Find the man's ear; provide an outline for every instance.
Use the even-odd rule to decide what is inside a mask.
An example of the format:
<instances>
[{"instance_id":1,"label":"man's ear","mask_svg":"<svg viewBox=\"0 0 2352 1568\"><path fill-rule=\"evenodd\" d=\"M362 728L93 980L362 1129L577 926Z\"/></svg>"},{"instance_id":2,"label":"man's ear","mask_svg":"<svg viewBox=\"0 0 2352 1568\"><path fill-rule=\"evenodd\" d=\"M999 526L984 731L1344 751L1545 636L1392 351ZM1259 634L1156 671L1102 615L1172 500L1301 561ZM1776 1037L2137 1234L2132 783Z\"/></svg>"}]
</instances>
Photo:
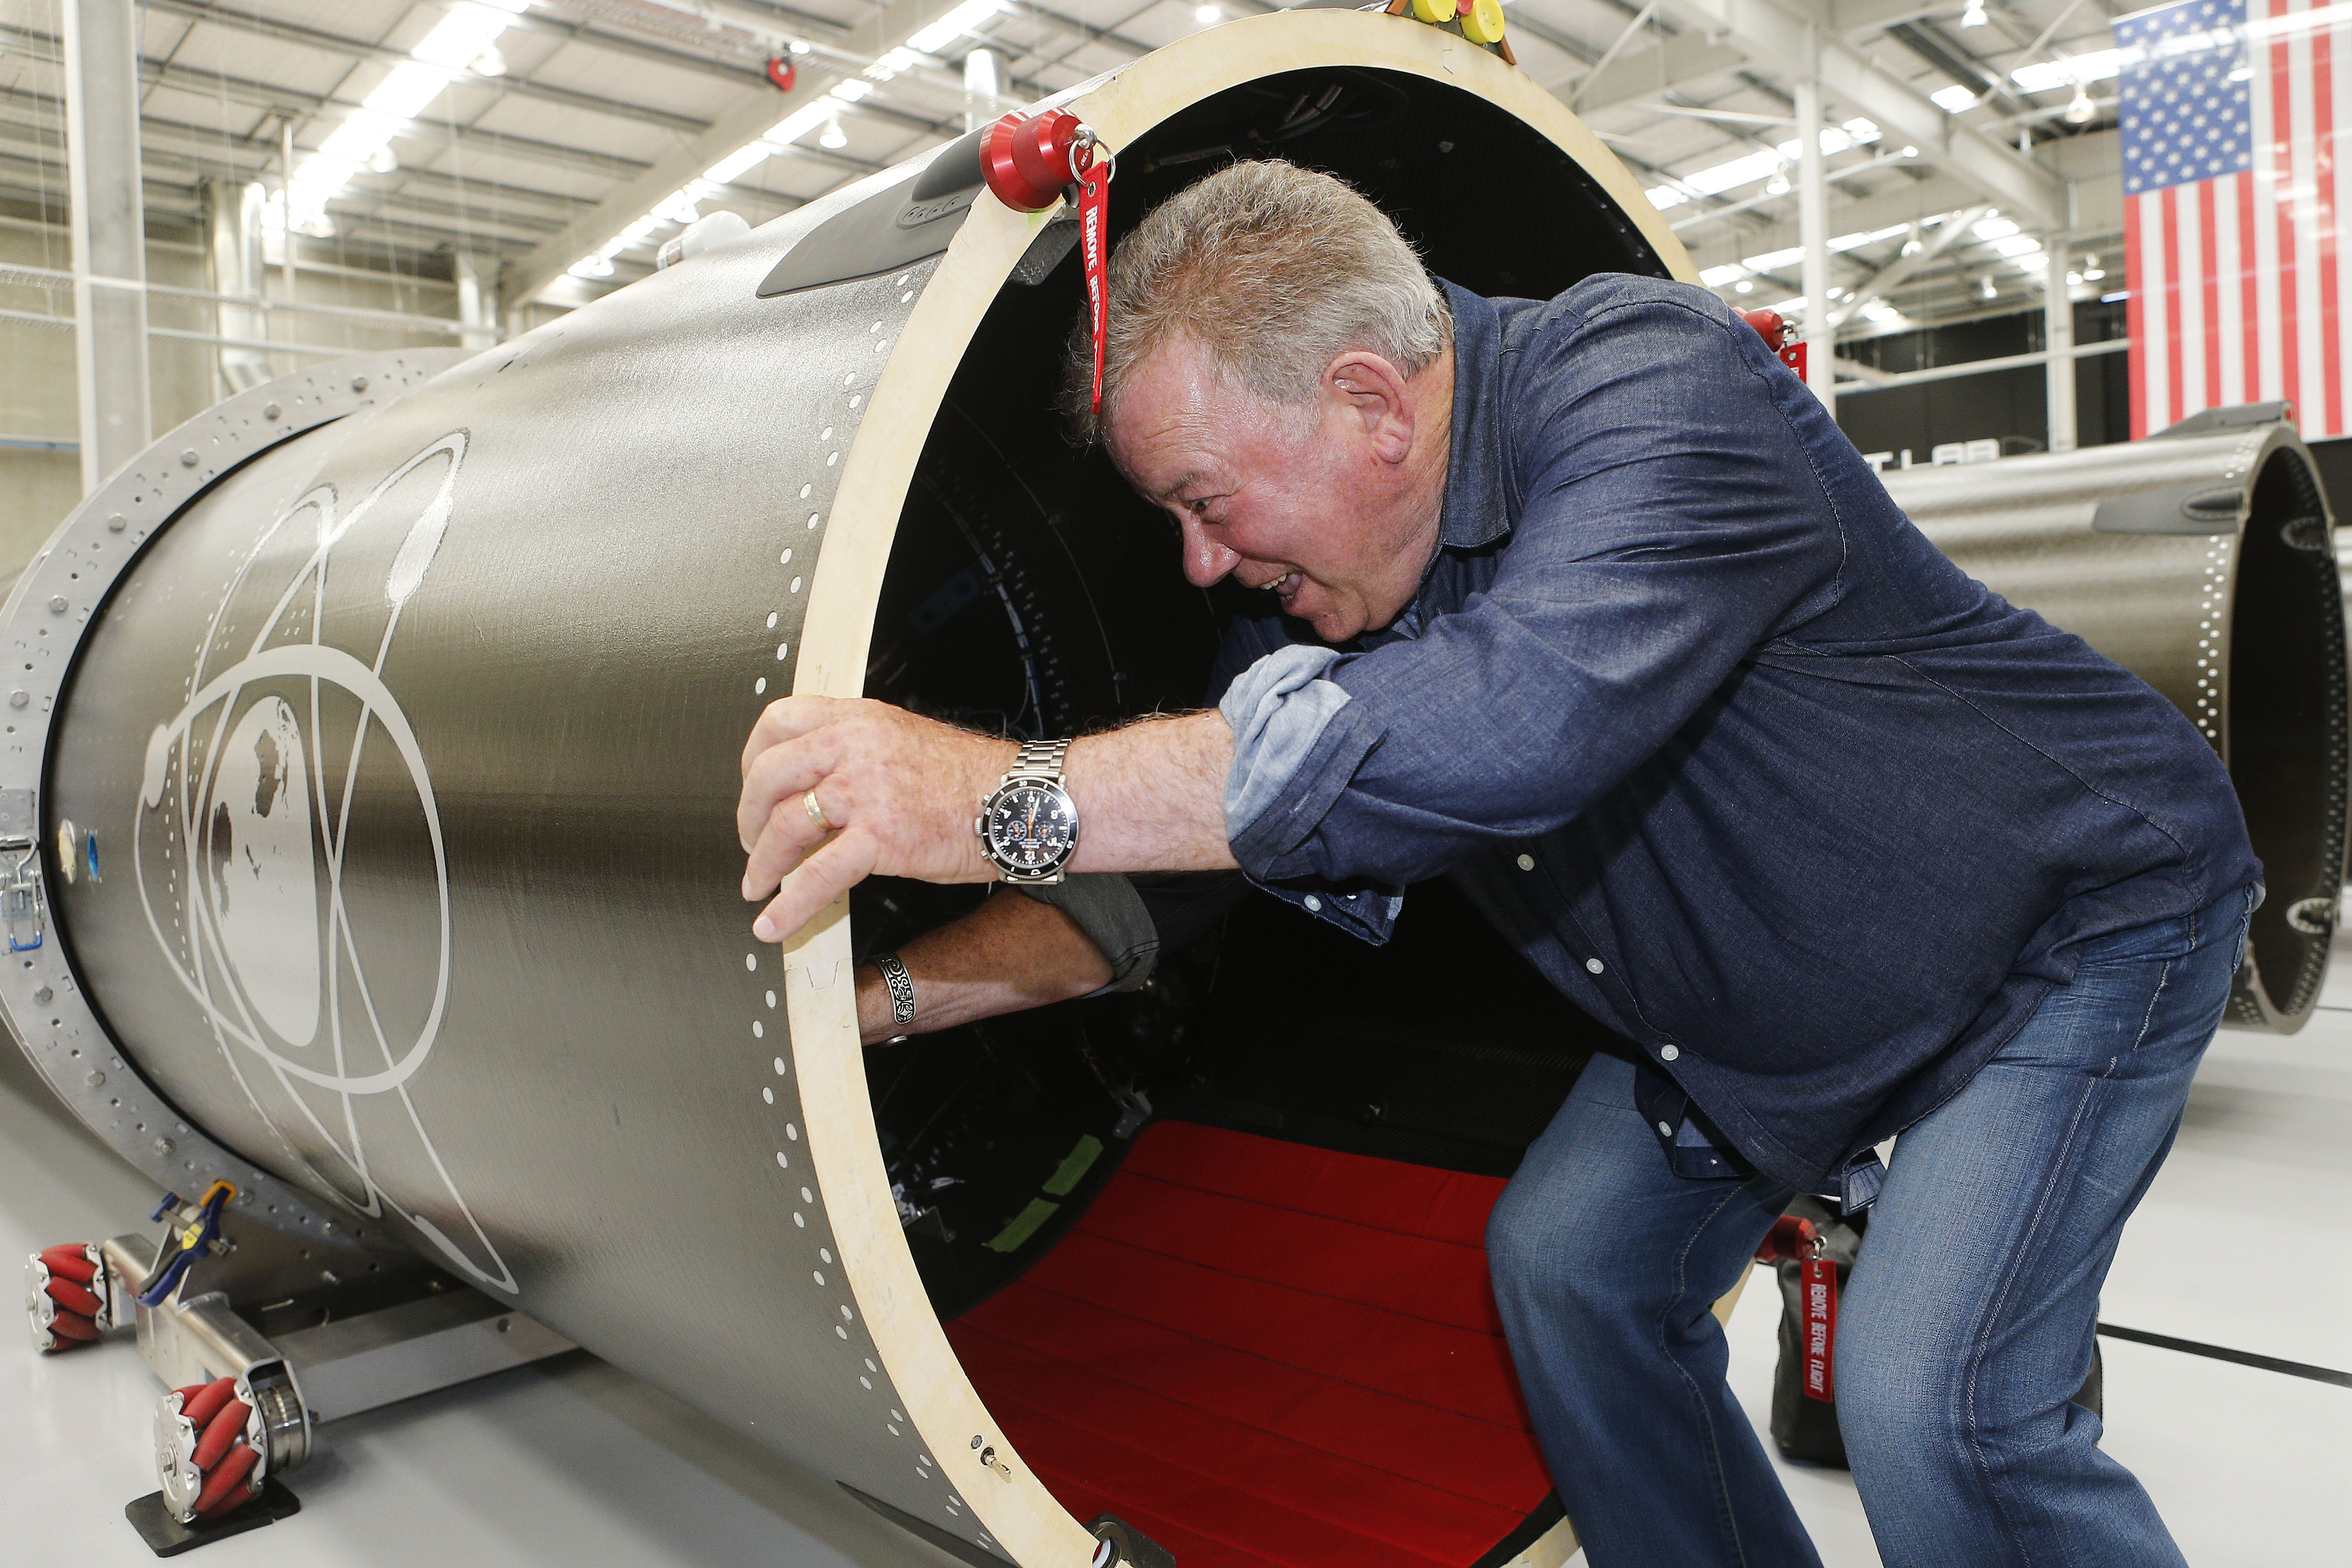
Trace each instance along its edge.
<instances>
[{"instance_id":1,"label":"man's ear","mask_svg":"<svg viewBox=\"0 0 2352 1568\"><path fill-rule=\"evenodd\" d=\"M1406 377L1391 361L1369 351L1349 350L1333 358L1321 379L1322 398L1370 438L1376 456L1385 461L1402 462L1412 448L1414 423L1413 410L1406 395Z\"/></svg>"}]
</instances>

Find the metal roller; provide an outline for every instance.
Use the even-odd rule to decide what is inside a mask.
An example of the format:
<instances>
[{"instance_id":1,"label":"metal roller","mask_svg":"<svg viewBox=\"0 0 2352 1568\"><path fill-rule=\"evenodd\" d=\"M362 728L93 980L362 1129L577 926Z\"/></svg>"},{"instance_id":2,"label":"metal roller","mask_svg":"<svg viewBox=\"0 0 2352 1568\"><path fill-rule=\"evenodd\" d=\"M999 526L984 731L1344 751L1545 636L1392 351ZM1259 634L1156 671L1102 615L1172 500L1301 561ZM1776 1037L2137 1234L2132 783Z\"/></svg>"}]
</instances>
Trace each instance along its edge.
<instances>
[{"instance_id":1,"label":"metal roller","mask_svg":"<svg viewBox=\"0 0 2352 1568\"><path fill-rule=\"evenodd\" d=\"M2078 635L2154 686L2196 722L2227 763L2266 875L2267 900L2255 917L2228 1016L2237 1024L2292 1033L2307 1020L2325 982L2346 848L2347 742L2345 627L2328 506L2310 455L2278 404L2214 411L2140 442L1974 465L1886 473L1889 491L1937 545L1981 582Z\"/></svg>"},{"instance_id":2,"label":"metal roller","mask_svg":"<svg viewBox=\"0 0 2352 1568\"><path fill-rule=\"evenodd\" d=\"M733 821L739 749L761 706L785 692L877 696L1031 736L1197 700L1215 639L1215 605L1181 582L1172 538L1098 458L1074 456L1050 424L1058 349L1079 302L1067 211L1016 212L984 191L979 133L665 270L488 353L353 361L254 389L168 437L70 518L10 596L0 633L15 666L0 751L0 910L10 939L0 1009L48 1082L128 1160L181 1194L235 1182L234 1221L290 1235L286 1267L347 1271L406 1253L485 1296L499 1335L506 1309L646 1378L971 1563L1157 1561L1147 1530L1073 1517L976 1394L940 1322L1029 1264L1023 1239L952 1252L943 1188L932 1148L950 1134L981 1164L1006 1126L1062 1128L1058 1086L997 1037L969 1047L946 1076L866 1074L852 1008L854 954L950 912L971 892L874 883L782 951L751 940ZM1266 153L1333 170L1384 204L1444 277L1484 293L1547 296L1599 269L1694 276L1633 180L1554 98L1464 37L1402 17L1307 9L1210 28L1057 99L1118 155L1112 231L1230 155ZM2110 649L2188 701L2211 541L2112 534L2075 523L1968 516L1922 477L1914 504L1961 560L2067 624L2116 611ZM2315 697L2263 710L2242 679L2230 711L2240 746L2324 751L2324 800L2283 797L2278 810L2326 858L2342 829L2342 638L2273 629L2304 614L2280 587L2277 615L2241 619L2236 669ZM1105 1139L1150 1113L1097 1036L1070 1058ZM1558 1563L1573 1537L1532 1502L1463 1561ZM2265 931L2261 1017L2283 1026L2310 1005L2300 977L2272 982ZM2153 641L2130 644L2113 584L2149 578ZM2223 578L2255 593L2272 557L2246 521ZM232 1369L257 1394L304 1363L263 1343ZM1081 1202L1092 1189L1051 1162L1002 1185ZM1169 1051L1152 1014L1120 1049ZM109 1268L135 1277L153 1256L108 1245ZM976 1062L1002 1068L1004 1093L975 1098ZM2308 550L2273 527L2286 584ZM2295 518L2326 515L2294 465ZM2269 433L2250 475L2292 445Z\"/></svg>"}]
</instances>

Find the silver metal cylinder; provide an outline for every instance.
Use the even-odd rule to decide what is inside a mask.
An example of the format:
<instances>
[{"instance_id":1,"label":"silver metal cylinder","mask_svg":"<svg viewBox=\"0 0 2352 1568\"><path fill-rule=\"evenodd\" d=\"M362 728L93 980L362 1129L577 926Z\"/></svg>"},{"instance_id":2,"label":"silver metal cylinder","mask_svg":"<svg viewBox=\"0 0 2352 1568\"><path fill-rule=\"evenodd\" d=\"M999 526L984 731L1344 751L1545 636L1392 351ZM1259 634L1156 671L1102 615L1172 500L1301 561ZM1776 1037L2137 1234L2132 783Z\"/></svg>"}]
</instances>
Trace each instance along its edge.
<instances>
[{"instance_id":1,"label":"silver metal cylinder","mask_svg":"<svg viewBox=\"0 0 2352 1568\"><path fill-rule=\"evenodd\" d=\"M741 741L763 704L788 692L898 691L1026 733L1196 696L1209 646L1205 608L1157 558L1166 541L1101 463L1076 466L1051 424L1057 349L1081 299L1065 225L1011 210L984 192L971 136L468 360L372 360L255 389L164 441L63 528L0 616L24 700L0 748L0 842L22 842L26 908L51 919L0 973L0 1005L52 1084L130 1160L185 1192L221 1175L257 1194L244 1211L309 1235L394 1239L974 1562L1087 1562L1097 1542L1038 1480L962 1375L903 1236L854 1029L849 920L839 910L782 951L751 939L732 816ZM1410 19L1313 9L1241 21L1171 45L1067 100L1119 155L1114 226L1246 148L1335 169L1390 207L1449 277L1491 293L1548 294L1596 269L1692 275L1634 182L1559 103L1492 55ZM997 689L956 687L982 657L1010 673Z\"/></svg>"},{"instance_id":2,"label":"silver metal cylinder","mask_svg":"<svg viewBox=\"0 0 2352 1568\"><path fill-rule=\"evenodd\" d=\"M2290 1032L2306 1021L2325 979L2345 851L2347 755L2345 631L2329 510L2309 454L2291 426L2257 410L2239 416L2226 410L2149 440L2065 453L1886 474L1889 491L1942 551L1998 592L2076 634L2149 682L2195 721L2229 765L2268 889L2231 1000L2231 1021Z\"/></svg>"}]
</instances>

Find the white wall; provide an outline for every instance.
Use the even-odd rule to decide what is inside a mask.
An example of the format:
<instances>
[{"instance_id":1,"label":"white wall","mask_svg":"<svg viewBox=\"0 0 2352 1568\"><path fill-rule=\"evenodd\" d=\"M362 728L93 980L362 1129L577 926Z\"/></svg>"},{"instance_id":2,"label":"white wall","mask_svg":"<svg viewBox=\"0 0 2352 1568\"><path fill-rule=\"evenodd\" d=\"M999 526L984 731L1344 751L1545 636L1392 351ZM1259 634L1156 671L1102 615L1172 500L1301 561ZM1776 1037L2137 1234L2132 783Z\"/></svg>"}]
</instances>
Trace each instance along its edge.
<instances>
[{"instance_id":1,"label":"white wall","mask_svg":"<svg viewBox=\"0 0 2352 1568\"><path fill-rule=\"evenodd\" d=\"M79 438L74 339L71 330L0 319L0 439L75 441ZM0 445L0 580L18 572L82 498L78 450L51 451ZM295 287L299 301L455 319L457 292L449 283L390 276L351 276L352 268L328 272L298 268ZM152 427L158 437L213 405L224 394L215 345L151 338ZM456 337L347 319L279 311L268 317L270 338L347 353L455 345ZM13 225L0 228L0 265L68 270L70 252L65 229ZM147 275L151 283L209 289L205 262L191 236L150 240ZM150 325L212 334L218 331L215 304L153 292L150 297ZM46 290L0 275L0 309L70 315L71 289ZM279 353L269 355L273 375L326 362L323 355ZM284 268L273 264L266 269L264 298L284 298Z\"/></svg>"}]
</instances>

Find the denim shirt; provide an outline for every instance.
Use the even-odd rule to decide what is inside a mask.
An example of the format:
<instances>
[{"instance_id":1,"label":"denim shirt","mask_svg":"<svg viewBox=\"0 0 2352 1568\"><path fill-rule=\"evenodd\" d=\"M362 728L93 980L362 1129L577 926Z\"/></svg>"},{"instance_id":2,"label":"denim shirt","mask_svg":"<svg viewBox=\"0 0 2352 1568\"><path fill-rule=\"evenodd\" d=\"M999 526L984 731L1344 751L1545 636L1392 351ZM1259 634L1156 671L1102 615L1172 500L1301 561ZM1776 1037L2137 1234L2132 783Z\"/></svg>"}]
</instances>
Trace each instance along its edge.
<instances>
[{"instance_id":1,"label":"denim shirt","mask_svg":"<svg viewBox=\"0 0 2352 1568\"><path fill-rule=\"evenodd\" d=\"M1250 880L1370 942L1387 939L1406 883L1448 872L1565 996L1633 1043L1645 1059L1643 1106L1679 1170L1709 1174L1724 1152L1787 1185L1867 1201L1877 1172L1870 1149L1948 1099L2023 1023L2087 938L2193 911L2261 876L2222 763L2189 721L2137 677L1962 574L1910 523L1816 398L1711 291L1671 281L1604 273L1547 302L1485 299L1445 286L1454 321L1454 401L1439 544L1411 608L1392 626L1336 649L1276 615L1235 622L1213 683L1237 742L1225 802L1232 850Z\"/></svg>"}]
</instances>

